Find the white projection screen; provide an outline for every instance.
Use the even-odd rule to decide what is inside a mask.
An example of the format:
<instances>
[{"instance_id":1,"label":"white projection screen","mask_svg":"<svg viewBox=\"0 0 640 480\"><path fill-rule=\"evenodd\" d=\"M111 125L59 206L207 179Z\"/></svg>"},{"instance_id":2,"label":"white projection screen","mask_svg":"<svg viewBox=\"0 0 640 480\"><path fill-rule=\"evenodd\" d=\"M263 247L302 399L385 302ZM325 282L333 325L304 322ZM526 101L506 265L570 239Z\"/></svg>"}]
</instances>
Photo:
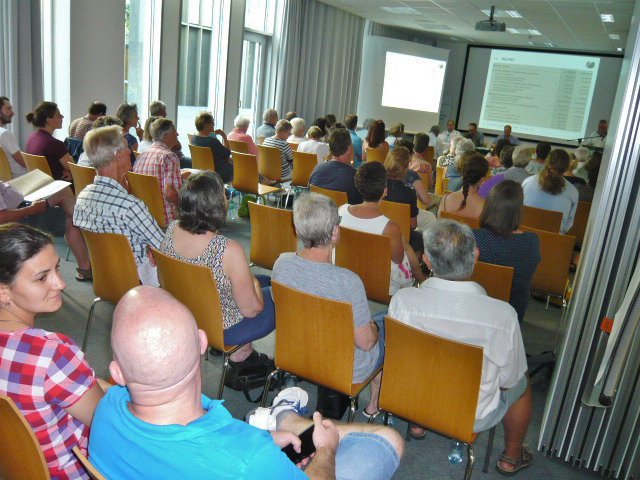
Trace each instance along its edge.
<instances>
[{"instance_id":1,"label":"white projection screen","mask_svg":"<svg viewBox=\"0 0 640 480\"><path fill-rule=\"evenodd\" d=\"M542 140L558 143L576 145L571 140L586 136L597 128L598 119L609 119L618 81L622 61L621 57L592 54L558 53L546 51L499 49L488 47L469 46L457 124L463 129L471 122L476 122L482 132L500 134L505 124L511 124L514 135L522 139L535 141Z\"/></svg>"},{"instance_id":2,"label":"white projection screen","mask_svg":"<svg viewBox=\"0 0 640 480\"><path fill-rule=\"evenodd\" d=\"M367 118L382 119L388 128L393 124L399 122L403 123L407 132L426 131L433 124L437 124L449 51L421 44L368 35L364 39L357 112L361 123Z\"/></svg>"}]
</instances>

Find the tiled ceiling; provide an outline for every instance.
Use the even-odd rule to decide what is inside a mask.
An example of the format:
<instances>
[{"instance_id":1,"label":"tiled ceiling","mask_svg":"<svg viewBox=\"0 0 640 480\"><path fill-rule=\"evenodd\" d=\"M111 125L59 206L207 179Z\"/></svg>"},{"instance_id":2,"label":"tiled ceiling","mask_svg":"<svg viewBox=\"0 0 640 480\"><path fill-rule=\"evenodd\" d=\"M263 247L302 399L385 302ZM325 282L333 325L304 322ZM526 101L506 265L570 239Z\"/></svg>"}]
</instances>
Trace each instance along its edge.
<instances>
[{"instance_id":1,"label":"tiled ceiling","mask_svg":"<svg viewBox=\"0 0 640 480\"><path fill-rule=\"evenodd\" d=\"M378 23L424 32L441 39L475 43L518 47L558 49L581 51L617 53L625 46L636 0L513 0L507 1L489 0L322 0L321 1ZM496 18L511 28L523 33L475 31L475 23L480 20L487 20L488 16L482 10L489 10L493 4L498 11L516 11L523 18L515 18L511 16ZM603 22L601 14L613 15L614 22Z\"/></svg>"}]
</instances>

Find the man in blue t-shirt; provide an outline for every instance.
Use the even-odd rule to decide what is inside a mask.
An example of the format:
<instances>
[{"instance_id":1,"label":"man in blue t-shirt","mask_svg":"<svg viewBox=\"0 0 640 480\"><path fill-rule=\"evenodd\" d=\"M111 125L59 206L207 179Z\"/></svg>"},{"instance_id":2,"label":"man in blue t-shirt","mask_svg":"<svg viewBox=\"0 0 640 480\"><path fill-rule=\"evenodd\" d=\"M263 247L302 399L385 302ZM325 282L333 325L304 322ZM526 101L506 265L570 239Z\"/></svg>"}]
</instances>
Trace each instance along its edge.
<instances>
[{"instance_id":1,"label":"man in blue t-shirt","mask_svg":"<svg viewBox=\"0 0 640 480\"><path fill-rule=\"evenodd\" d=\"M278 431L269 432L260 430L232 417L220 402L202 395L200 363L208 344L206 334L197 327L195 320L187 308L161 289L142 286L131 290L119 302L113 314L112 343L114 359L110 365L110 373L118 385L110 388L98 406L93 418L89 452L92 463L110 480L130 478L182 479L219 478L250 479L326 478L327 471L339 478L361 471L369 478L390 478L397 468L402 451L402 440L394 430L380 426L338 426L314 413L313 441L317 451L304 472L290 461L280 449L290 444L299 449L300 440L292 431L299 434L311 423L295 413L307 401L299 396L296 402L280 402L270 410L265 427L278 427ZM369 458L373 448L376 459Z\"/></svg>"},{"instance_id":2,"label":"man in blue t-shirt","mask_svg":"<svg viewBox=\"0 0 640 480\"><path fill-rule=\"evenodd\" d=\"M354 167L358 168L362 162L362 155L363 141L357 133L356 130L358 119L357 115L348 115L345 119L345 128L349 131L351 138L353 146L354 152Z\"/></svg>"}]
</instances>

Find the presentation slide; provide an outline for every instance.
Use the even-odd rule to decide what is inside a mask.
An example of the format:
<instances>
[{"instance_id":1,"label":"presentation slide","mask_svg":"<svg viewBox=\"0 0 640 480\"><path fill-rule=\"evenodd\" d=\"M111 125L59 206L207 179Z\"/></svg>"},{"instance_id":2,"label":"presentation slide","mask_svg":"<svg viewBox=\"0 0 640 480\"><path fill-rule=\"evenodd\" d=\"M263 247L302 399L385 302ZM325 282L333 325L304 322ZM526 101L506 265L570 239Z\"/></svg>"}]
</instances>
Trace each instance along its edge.
<instances>
[{"instance_id":1,"label":"presentation slide","mask_svg":"<svg viewBox=\"0 0 640 480\"><path fill-rule=\"evenodd\" d=\"M514 135L534 141L542 140L567 144L578 144L569 140L586 136L597 128L598 120L602 118L609 119L618 80L622 59L618 57L497 49L470 46L458 121L459 128L464 129L469 122L476 122L482 132L500 134L505 124L511 124Z\"/></svg>"},{"instance_id":2,"label":"presentation slide","mask_svg":"<svg viewBox=\"0 0 640 480\"><path fill-rule=\"evenodd\" d=\"M359 88L357 113L361 124L367 118L382 119L388 128L398 122L404 123L406 132L428 131L431 125L438 123L440 106L449 51L445 49L437 48L422 44L374 36L364 36L363 53Z\"/></svg>"}]
</instances>

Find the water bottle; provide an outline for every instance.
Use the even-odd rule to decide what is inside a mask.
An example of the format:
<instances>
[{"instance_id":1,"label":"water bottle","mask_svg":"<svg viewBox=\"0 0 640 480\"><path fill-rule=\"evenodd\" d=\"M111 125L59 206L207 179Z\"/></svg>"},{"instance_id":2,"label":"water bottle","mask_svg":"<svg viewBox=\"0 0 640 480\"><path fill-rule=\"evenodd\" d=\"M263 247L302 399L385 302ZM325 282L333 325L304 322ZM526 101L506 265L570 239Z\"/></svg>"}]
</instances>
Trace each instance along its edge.
<instances>
[{"instance_id":1,"label":"water bottle","mask_svg":"<svg viewBox=\"0 0 640 480\"><path fill-rule=\"evenodd\" d=\"M451 464L457 465L462 463L464 457L463 446L461 442L456 441L452 441L450 449L448 455L448 459Z\"/></svg>"},{"instance_id":2,"label":"water bottle","mask_svg":"<svg viewBox=\"0 0 640 480\"><path fill-rule=\"evenodd\" d=\"M237 219L238 204L232 200L228 205L228 220L233 221Z\"/></svg>"}]
</instances>

